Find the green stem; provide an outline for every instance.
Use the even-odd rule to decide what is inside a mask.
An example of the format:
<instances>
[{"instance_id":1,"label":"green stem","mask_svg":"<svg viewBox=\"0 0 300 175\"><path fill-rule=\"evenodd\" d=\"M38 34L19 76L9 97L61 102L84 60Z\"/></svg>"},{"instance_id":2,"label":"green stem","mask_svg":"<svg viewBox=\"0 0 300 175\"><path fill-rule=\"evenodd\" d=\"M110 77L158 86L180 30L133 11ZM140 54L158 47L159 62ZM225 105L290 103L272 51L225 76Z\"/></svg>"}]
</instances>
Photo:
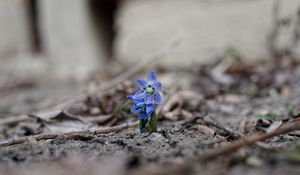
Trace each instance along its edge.
<instances>
[{"instance_id":1,"label":"green stem","mask_svg":"<svg viewBox=\"0 0 300 175\"><path fill-rule=\"evenodd\" d=\"M146 120L140 120L140 124L139 122L140 127L140 131L141 133L145 133L148 132L147 122L149 121Z\"/></svg>"},{"instance_id":2,"label":"green stem","mask_svg":"<svg viewBox=\"0 0 300 175\"><path fill-rule=\"evenodd\" d=\"M154 111L149 120L140 120L140 132L143 133L148 133L150 134L157 131L157 117L155 113Z\"/></svg>"},{"instance_id":3,"label":"green stem","mask_svg":"<svg viewBox=\"0 0 300 175\"><path fill-rule=\"evenodd\" d=\"M154 111L150 118L148 122L148 131L150 134L157 131L157 117L155 112Z\"/></svg>"}]
</instances>

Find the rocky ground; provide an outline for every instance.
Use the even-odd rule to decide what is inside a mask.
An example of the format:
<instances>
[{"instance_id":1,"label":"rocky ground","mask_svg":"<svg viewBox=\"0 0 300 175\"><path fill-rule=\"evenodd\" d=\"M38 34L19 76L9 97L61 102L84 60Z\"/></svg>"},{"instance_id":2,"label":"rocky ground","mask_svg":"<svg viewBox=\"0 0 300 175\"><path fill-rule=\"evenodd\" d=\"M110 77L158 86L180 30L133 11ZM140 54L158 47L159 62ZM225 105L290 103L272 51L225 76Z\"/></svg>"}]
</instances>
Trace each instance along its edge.
<instances>
[{"instance_id":1,"label":"rocky ground","mask_svg":"<svg viewBox=\"0 0 300 175\"><path fill-rule=\"evenodd\" d=\"M83 100L73 104L64 111L36 112L58 104L67 99L75 98L80 94L82 89L92 88L110 81L109 75L93 79L94 84L86 86L89 83L69 83L63 82L57 83L45 82L15 83L11 82L9 87L5 82L0 93L1 100L0 137L2 145L0 149L0 174L57 174L161 174L264 174L300 174L299 166L300 158L299 131L294 131L262 140L251 145L245 145L228 154L220 154L207 161L202 158L227 146L246 139L253 135L273 132L296 121L300 113L300 66L291 59L287 59L278 65L262 63L254 66L230 61L227 65L228 57L215 64L202 66L196 66L188 70L158 70L158 78L164 86L164 103L160 111L158 132L150 135L140 134L137 127L133 127L114 132L91 134L86 133L69 135L64 134L68 132L90 130L106 127L113 127L125 123L133 123L137 118L129 113L130 103L125 97L136 89L133 84L134 79L146 75L141 73L130 78L122 80L118 85L102 92L86 96ZM55 138L45 139L36 139L35 134L60 133ZM25 143L14 142L10 146L3 143L10 139L15 139L26 136ZM21 114L31 114L22 119L8 120L17 117Z\"/></svg>"}]
</instances>

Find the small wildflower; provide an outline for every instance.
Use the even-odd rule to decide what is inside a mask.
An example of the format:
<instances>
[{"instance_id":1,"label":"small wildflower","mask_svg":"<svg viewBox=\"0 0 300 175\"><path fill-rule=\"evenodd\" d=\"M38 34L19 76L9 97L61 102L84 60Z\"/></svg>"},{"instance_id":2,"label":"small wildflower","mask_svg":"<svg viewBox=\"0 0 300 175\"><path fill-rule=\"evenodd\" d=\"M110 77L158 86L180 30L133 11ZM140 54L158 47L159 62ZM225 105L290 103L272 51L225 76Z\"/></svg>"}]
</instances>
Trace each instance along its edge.
<instances>
[{"instance_id":1,"label":"small wildflower","mask_svg":"<svg viewBox=\"0 0 300 175\"><path fill-rule=\"evenodd\" d=\"M156 127L157 120L155 112L155 106L158 105L162 104L161 90L162 88L161 83L156 80L156 76L155 72L150 72L147 81L143 80L137 80L136 83L139 90L132 95L129 95L128 98L129 99L133 101L133 104L131 108L131 112L137 115L140 121L140 130L143 134L143 132L147 132L151 133L156 131L157 129L157 125Z\"/></svg>"},{"instance_id":2,"label":"small wildflower","mask_svg":"<svg viewBox=\"0 0 300 175\"><path fill-rule=\"evenodd\" d=\"M162 98L160 94L162 88L161 83L156 80L156 74L154 71L149 73L147 81L143 80L138 80L137 79L136 84L139 89L134 96L136 96L133 98L144 98L145 103L148 104L152 104L154 103L160 105L162 102Z\"/></svg>"},{"instance_id":3,"label":"small wildflower","mask_svg":"<svg viewBox=\"0 0 300 175\"><path fill-rule=\"evenodd\" d=\"M128 96L129 99L133 101L133 104L131 108L131 113L133 113L137 115L140 120L145 120L149 119L149 116L150 118L154 110L155 106L152 104L145 104L144 100L143 98L137 99L132 97L134 96Z\"/></svg>"}]
</instances>

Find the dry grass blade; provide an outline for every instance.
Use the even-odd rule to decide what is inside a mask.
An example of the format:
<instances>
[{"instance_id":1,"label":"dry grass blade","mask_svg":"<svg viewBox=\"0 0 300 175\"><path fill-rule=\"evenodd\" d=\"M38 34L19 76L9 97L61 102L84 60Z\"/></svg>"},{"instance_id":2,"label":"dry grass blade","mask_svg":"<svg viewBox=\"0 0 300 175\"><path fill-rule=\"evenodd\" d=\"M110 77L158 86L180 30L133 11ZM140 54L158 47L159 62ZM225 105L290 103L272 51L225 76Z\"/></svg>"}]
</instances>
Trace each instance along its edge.
<instances>
[{"instance_id":1,"label":"dry grass blade","mask_svg":"<svg viewBox=\"0 0 300 175\"><path fill-rule=\"evenodd\" d=\"M245 130L246 122L246 120L244 116L240 122L239 127L239 132L240 134L244 134Z\"/></svg>"}]
</instances>

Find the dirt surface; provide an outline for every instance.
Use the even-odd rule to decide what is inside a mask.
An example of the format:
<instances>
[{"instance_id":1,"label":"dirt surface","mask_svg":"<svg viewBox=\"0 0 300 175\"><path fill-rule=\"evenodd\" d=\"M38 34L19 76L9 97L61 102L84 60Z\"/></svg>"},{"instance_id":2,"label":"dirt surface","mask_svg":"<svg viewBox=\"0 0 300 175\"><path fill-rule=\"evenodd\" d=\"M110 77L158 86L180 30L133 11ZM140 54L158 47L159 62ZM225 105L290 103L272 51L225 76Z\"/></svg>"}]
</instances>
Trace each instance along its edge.
<instances>
[{"instance_id":1,"label":"dirt surface","mask_svg":"<svg viewBox=\"0 0 300 175\"><path fill-rule=\"evenodd\" d=\"M252 135L264 133L273 128L279 127L285 123L299 117L300 93L300 67L296 64L285 64L281 67L260 69L260 66L254 68L249 65L243 69L238 69L233 63L222 72L216 73L216 69L203 66L192 71L188 70L172 71L161 71L158 78L164 84L164 104L159 120L159 131L150 135L140 134L138 128L125 129L120 132L92 135L88 134L73 136L66 136L62 134L54 139L42 140L38 141L29 137L25 143L2 147L0 149L0 174L85 174L147 174L147 170L160 172L161 168L184 164L187 168L177 170L177 174L250 174L300 174L299 159L291 158L290 152L294 150L299 142L299 133L296 132L273 137L242 149L226 156L221 155L215 159L203 162L193 162L189 165L185 165L186 162L229 145ZM135 90L131 80L125 80L117 87L110 90L103 96L92 96L69 109L70 113L86 117L113 114L113 118L87 126L87 128L96 127L109 127L128 122L132 122L136 119L128 110L130 106L125 96ZM2 119L26 112L44 108L65 98L75 96L82 87L82 84L56 85L44 89L39 85L26 88L21 88L22 92L17 105L9 101L16 93L20 94L20 90L1 94L2 99L0 105ZM85 120L79 120L66 116L62 117L54 116L48 122L41 116L37 116L37 118L8 125L0 125L0 137L2 141L40 133L65 132L66 127L70 126L70 131L86 130ZM45 100L50 101L44 105L38 105ZM163 174L175 174L170 171L161 172ZM33 102L29 103L27 98L34 98ZM59 89L57 93L49 93L55 89ZM171 90L176 85L176 91Z\"/></svg>"}]
</instances>

